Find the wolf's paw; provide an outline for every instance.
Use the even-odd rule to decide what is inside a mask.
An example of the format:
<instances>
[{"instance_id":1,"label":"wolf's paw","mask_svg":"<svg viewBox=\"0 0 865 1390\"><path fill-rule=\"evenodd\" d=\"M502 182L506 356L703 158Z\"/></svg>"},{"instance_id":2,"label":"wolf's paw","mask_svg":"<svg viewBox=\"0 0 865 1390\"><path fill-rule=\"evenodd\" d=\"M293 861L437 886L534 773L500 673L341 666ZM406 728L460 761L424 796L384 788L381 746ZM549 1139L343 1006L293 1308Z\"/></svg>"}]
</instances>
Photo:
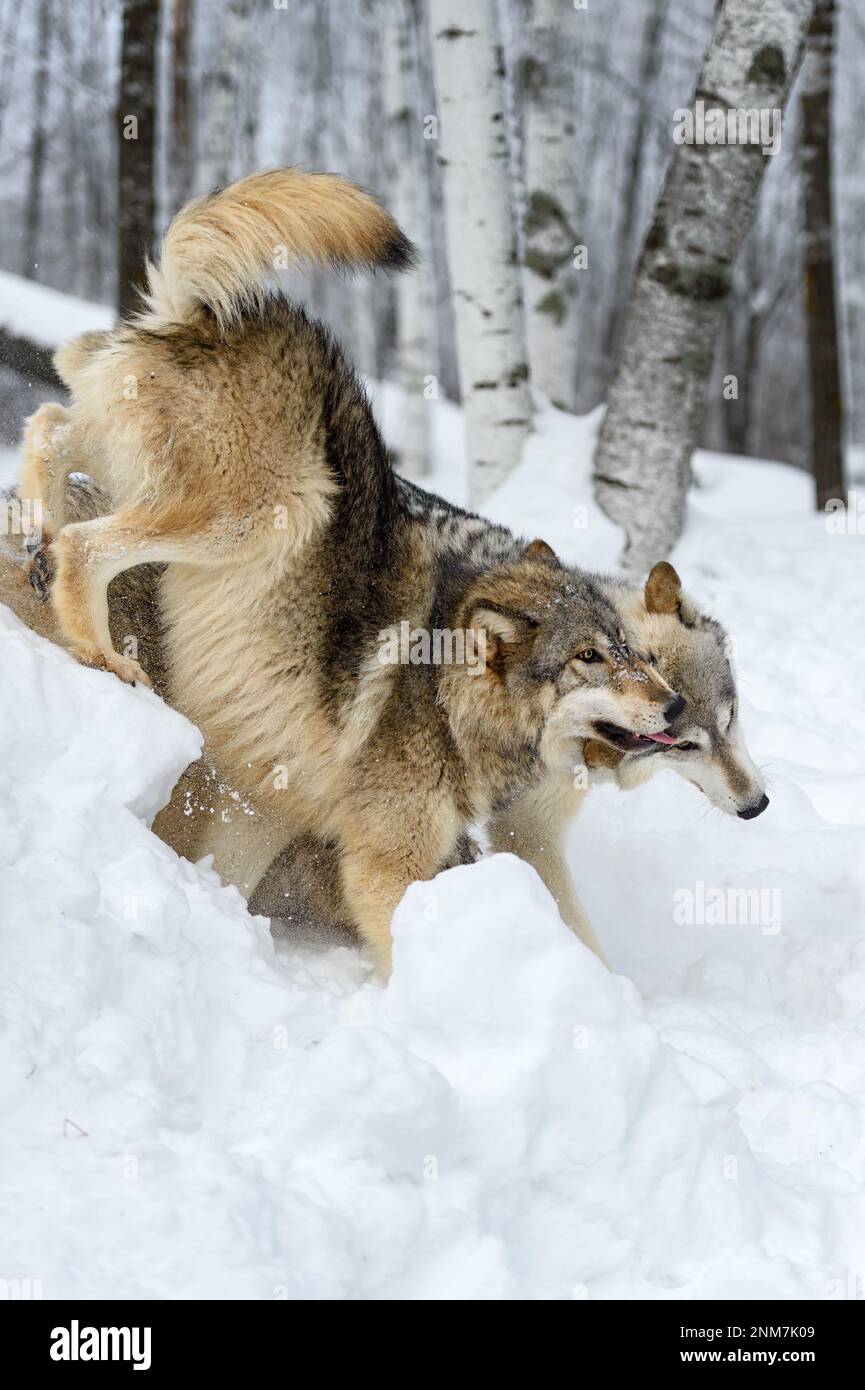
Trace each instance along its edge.
<instances>
[{"instance_id":1,"label":"wolf's paw","mask_svg":"<svg viewBox=\"0 0 865 1390\"><path fill-rule=\"evenodd\" d=\"M47 458L54 447L63 448L71 431L71 418L68 409L58 402L46 402L25 422L24 444Z\"/></svg>"},{"instance_id":2,"label":"wolf's paw","mask_svg":"<svg viewBox=\"0 0 865 1390\"><path fill-rule=\"evenodd\" d=\"M147 688L151 688L151 681L139 663L131 659L123 657L116 653L104 653L94 646L78 642L70 647L71 652L81 664L115 674L122 681L133 686L140 684Z\"/></svg>"},{"instance_id":3,"label":"wolf's paw","mask_svg":"<svg viewBox=\"0 0 865 1390\"><path fill-rule=\"evenodd\" d=\"M39 540L33 539L26 542L26 550L32 556L27 570L27 576L30 584L42 602L48 599L56 568L49 538L43 535Z\"/></svg>"}]
</instances>

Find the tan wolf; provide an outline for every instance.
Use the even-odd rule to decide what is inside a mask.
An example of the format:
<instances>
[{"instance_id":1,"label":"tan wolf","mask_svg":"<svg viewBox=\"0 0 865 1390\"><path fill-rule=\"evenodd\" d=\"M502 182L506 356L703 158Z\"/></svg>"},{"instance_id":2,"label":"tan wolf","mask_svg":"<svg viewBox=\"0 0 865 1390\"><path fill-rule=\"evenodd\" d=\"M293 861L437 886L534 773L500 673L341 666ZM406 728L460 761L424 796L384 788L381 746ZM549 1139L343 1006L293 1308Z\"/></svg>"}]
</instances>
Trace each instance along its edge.
<instances>
[{"instance_id":1,"label":"tan wolf","mask_svg":"<svg viewBox=\"0 0 865 1390\"><path fill-rule=\"evenodd\" d=\"M249 808L242 846L236 847L217 814L199 820L184 814L192 797L211 794L192 777L165 814L167 838L191 859L213 850L218 870L249 894L283 846L305 831L338 846L340 884L352 920L389 968L391 914L408 884L448 862L469 825L484 820L544 777L546 734L605 738L610 727L651 741L681 714L684 702L649 663L628 647L617 608L589 576L561 564L543 542L530 543L424 493L393 474L364 392L330 336L298 307L267 291L273 268L287 254L302 263L404 268L412 249L386 212L368 195L336 177L279 170L256 175L184 209L169 228L142 312L110 333L85 335L57 353L57 367L71 391L71 407L45 406L28 422L21 482L21 496L41 501L49 516L51 559L41 550L32 563L37 586L56 564L52 597L64 634L77 657L129 680L147 679L140 664L112 648L107 591L113 577L144 562L168 562L159 587L171 701L203 729L209 759ZM482 663L382 661L382 636L405 623L414 631L468 634L486 644ZM65 479L73 469L92 475L111 497L111 514L64 526Z\"/></svg>"},{"instance_id":2,"label":"tan wolf","mask_svg":"<svg viewBox=\"0 0 865 1390\"><path fill-rule=\"evenodd\" d=\"M565 853L565 835L592 787L611 778L624 788L634 788L665 767L694 784L718 809L748 821L759 816L769 804L761 775L750 757L739 720L738 699L725 630L683 593L678 573L667 561L656 564L643 588L597 575L596 580L616 605L631 643L644 652L687 703L666 734L652 741L637 740L623 730L605 729L605 740L547 739L547 770L542 778L492 814L487 829L492 850L516 853L536 868L558 904L563 920L603 958L597 938L580 905ZM349 925L349 918L339 890L338 861L333 847L306 835L288 846L261 884L250 906L267 916ZM477 853L465 840L458 855L466 863Z\"/></svg>"},{"instance_id":3,"label":"tan wolf","mask_svg":"<svg viewBox=\"0 0 865 1390\"><path fill-rule=\"evenodd\" d=\"M558 903L564 919L600 955L600 949L578 901L565 858L565 833L596 781L615 777L621 787L632 787L665 765L694 783L721 809L750 820L768 805L762 782L747 752L738 719L738 704L725 631L683 594L676 570L664 563L655 566L644 589L608 579L599 580L617 606L632 641L644 647L667 680L677 686L687 702L665 741L635 741L622 731L608 730L608 738L635 746L617 748L613 742L562 740L551 766L537 784L494 813L488 829L492 848L517 852L538 870ZM252 896L250 910L305 926L353 926L340 883L340 859L336 842L305 831L282 850ZM159 603L159 566L141 566L118 577L110 589L111 632L119 647L133 637L158 692L169 695ZM218 816L243 876L243 844L248 829L254 855L257 836L245 806L237 807L219 770L195 765L187 774L179 794L187 821ZM56 641L62 638L51 607L40 603L25 581L19 552L0 562L0 598L33 628ZM80 478L68 481L66 514L77 521L93 518L108 507L108 501L90 481ZM455 844L449 862L469 862L479 852L466 835ZM171 814L157 818L156 829L172 843L176 826Z\"/></svg>"}]
</instances>

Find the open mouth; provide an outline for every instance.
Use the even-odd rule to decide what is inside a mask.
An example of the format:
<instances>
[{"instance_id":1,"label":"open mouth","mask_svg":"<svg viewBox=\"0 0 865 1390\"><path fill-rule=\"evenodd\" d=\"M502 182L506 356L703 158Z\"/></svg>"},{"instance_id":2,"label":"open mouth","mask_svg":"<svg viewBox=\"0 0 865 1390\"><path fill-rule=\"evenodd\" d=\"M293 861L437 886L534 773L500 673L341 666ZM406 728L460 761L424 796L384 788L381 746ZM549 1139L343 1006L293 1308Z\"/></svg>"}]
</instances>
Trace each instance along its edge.
<instances>
[{"instance_id":1,"label":"open mouth","mask_svg":"<svg viewBox=\"0 0 865 1390\"><path fill-rule=\"evenodd\" d=\"M597 736L621 751L629 751L654 752L665 746L675 746L678 740L667 733L640 734L606 721L598 721L594 726Z\"/></svg>"}]
</instances>

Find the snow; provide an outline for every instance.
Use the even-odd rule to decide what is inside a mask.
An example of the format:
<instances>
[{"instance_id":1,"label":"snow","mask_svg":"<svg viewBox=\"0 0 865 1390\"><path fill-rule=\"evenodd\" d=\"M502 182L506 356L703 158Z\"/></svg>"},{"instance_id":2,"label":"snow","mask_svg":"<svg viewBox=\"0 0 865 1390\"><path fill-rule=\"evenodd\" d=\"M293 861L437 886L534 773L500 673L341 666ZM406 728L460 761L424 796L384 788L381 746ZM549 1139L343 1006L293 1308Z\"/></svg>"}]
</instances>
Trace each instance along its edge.
<instances>
[{"instance_id":1,"label":"snow","mask_svg":"<svg viewBox=\"0 0 865 1390\"><path fill-rule=\"evenodd\" d=\"M865 794L863 537L831 535L810 508L809 479L785 466L701 454L686 534L674 558L689 587L735 634L743 719L752 753L770 777L771 809L750 824L726 817L668 772L636 791L595 790L570 836L575 882L617 974L611 974L567 932L534 870L502 855L412 886L395 916L395 975L385 989L354 945L271 934L208 867L183 863L146 828L200 742L196 730L149 693L79 667L0 609L0 855L3 861L0 915L1 1275L41 1279L44 1297L589 1299L834 1298L865 1290L865 1034ZM521 468L495 496L489 511L588 567L613 567L619 535L591 504L588 461L598 417L576 420L544 407ZM676 925L673 895L702 886L778 892L781 927ZM437 403L438 486L453 494L461 487L460 413ZM387 388L378 403L389 432L398 406Z\"/></svg>"},{"instance_id":2,"label":"snow","mask_svg":"<svg viewBox=\"0 0 865 1390\"><path fill-rule=\"evenodd\" d=\"M44 348L56 348L61 340L66 341L87 331L112 329L116 319L115 311L107 306L94 304L9 272L0 270L0 325L14 336L25 338Z\"/></svg>"}]
</instances>

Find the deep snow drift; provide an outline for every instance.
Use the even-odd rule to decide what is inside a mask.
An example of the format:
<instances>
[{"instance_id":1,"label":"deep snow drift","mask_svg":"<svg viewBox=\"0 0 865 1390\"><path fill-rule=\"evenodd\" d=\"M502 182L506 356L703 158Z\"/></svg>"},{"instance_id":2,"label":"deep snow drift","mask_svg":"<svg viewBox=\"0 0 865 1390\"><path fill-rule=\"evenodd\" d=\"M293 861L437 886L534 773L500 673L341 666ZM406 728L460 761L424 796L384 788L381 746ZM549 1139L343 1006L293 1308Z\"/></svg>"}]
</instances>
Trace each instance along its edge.
<instances>
[{"instance_id":1,"label":"deep snow drift","mask_svg":"<svg viewBox=\"0 0 865 1390\"><path fill-rule=\"evenodd\" d=\"M0 1277L41 1280L43 1296L535 1298L849 1297L865 1293L865 793L863 537L830 535L809 509L809 480L786 468L701 455L687 533L675 557L688 585L735 633L744 723L753 755L770 776L771 810L752 824L726 818L668 772L637 792L594 791L572 834L572 859L582 898L620 976L610 975L564 928L539 878L512 856L501 856L412 887L396 915L395 977L383 990L359 948L272 938L208 869L180 862L145 826L200 743L196 730L150 694L81 668L0 610L0 1020ZM496 497L491 513L588 567L613 567L619 538L589 502L588 463L593 424L545 411L520 471ZM780 916L753 926L676 925L674 895L699 886L764 888ZM439 407L440 487L458 494L458 414Z\"/></svg>"}]
</instances>

